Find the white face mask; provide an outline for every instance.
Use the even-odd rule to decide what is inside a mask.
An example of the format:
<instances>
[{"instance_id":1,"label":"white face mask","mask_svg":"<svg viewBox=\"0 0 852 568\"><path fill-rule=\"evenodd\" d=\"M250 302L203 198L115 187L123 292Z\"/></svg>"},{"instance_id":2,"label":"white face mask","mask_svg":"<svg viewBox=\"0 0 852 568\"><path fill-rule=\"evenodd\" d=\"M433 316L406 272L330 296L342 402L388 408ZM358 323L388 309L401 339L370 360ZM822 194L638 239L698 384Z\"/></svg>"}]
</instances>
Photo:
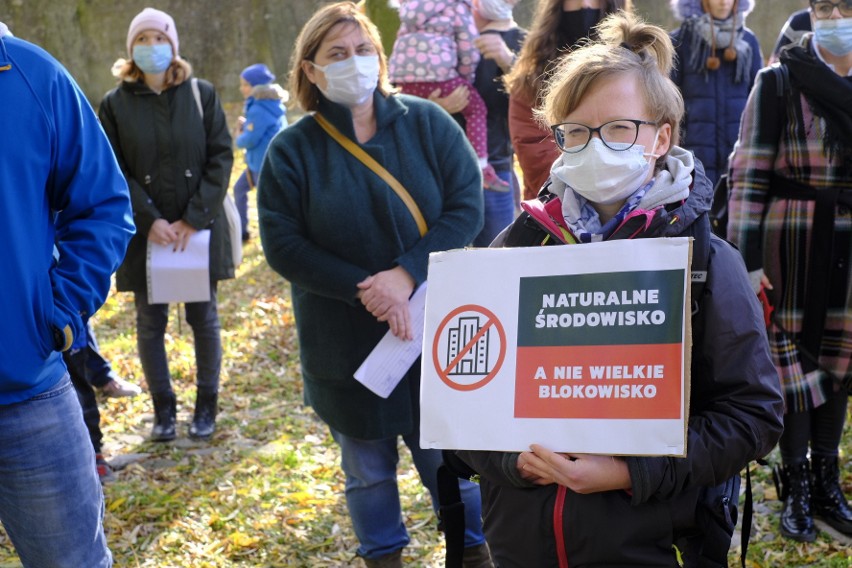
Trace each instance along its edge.
<instances>
[{"instance_id":1,"label":"white face mask","mask_svg":"<svg viewBox=\"0 0 852 568\"><path fill-rule=\"evenodd\" d=\"M612 204L626 199L642 186L647 178L652 164L645 157L658 158L656 154L645 153L645 146L635 144L627 150L617 151L606 146L599 138L593 137L586 148L576 153L563 153L551 168L551 174L573 189L577 193L592 203ZM658 136L655 135L654 147Z\"/></svg>"},{"instance_id":2,"label":"white face mask","mask_svg":"<svg viewBox=\"0 0 852 568\"><path fill-rule=\"evenodd\" d=\"M331 101L351 108L361 104L371 97L377 86L379 73L379 58L376 54L363 56L355 55L345 60L334 62L324 66L318 65L312 62L313 66L324 73L327 83L326 88L318 87L325 97Z\"/></svg>"}]
</instances>

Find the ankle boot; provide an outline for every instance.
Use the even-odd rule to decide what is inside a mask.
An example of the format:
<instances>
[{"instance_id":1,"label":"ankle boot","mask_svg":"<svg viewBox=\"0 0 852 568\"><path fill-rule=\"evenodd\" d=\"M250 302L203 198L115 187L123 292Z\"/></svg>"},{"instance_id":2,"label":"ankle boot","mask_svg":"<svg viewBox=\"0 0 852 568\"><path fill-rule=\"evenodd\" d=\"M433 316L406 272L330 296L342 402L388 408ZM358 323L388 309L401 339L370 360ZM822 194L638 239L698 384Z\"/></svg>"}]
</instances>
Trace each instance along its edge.
<instances>
[{"instance_id":1,"label":"ankle boot","mask_svg":"<svg viewBox=\"0 0 852 568\"><path fill-rule=\"evenodd\" d=\"M167 441L174 440L176 436L176 398L174 393L170 391L169 392L152 395L154 410L154 425L152 429L151 436L151 441Z\"/></svg>"},{"instance_id":2,"label":"ankle boot","mask_svg":"<svg viewBox=\"0 0 852 568\"><path fill-rule=\"evenodd\" d=\"M812 458L813 480L813 497L812 501L815 515L840 532L846 535L852 535L852 511L839 485L839 469L837 457L814 454Z\"/></svg>"},{"instance_id":3,"label":"ankle boot","mask_svg":"<svg viewBox=\"0 0 852 568\"><path fill-rule=\"evenodd\" d=\"M494 568L494 564L490 554L490 550L486 542L484 544L465 548L463 555L463 568Z\"/></svg>"},{"instance_id":4,"label":"ankle boot","mask_svg":"<svg viewBox=\"0 0 852 568\"><path fill-rule=\"evenodd\" d=\"M369 568L402 568L402 549L398 550L374 559L364 558L365 565Z\"/></svg>"},{"instance_id":5,"label":"ankle boot","mask_svg":"<svg viewBox=\"0 0 852 568\"><path fill-rule=\"evenodd\" d=\"M808 460L791 464L784 464L783 472L784 478L784 504L781 517L780 529L783 536L801 542L812 542L817 538L811 510L811 484Z\"/></svg>"},{"instance_id":6,"label":"ankle boot","mask_svg":"<svg viewBox=\"0 0 852 568\"><path fill-rule=\"evenodd\" d=\"M196 439L209 439L215 431L215 423L217 412L217 404L218 396L216 391L206 391L198 390L193 421L189 430L189 437Z\"/></svg>"}]
</instances>

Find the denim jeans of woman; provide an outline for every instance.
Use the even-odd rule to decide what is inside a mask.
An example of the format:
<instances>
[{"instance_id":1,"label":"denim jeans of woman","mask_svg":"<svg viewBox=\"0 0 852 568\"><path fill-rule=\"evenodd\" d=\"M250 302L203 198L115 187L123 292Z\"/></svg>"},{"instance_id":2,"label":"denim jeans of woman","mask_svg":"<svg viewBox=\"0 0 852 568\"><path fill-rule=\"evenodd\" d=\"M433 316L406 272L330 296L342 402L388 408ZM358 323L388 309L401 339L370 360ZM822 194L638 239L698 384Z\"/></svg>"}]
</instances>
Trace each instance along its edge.
<instances>
[{"instance_id":1,"label":"denim jeans of woman","mask_svg":"<svg viewBox=\"0 0 852 568\"><path fill-rule=\"evenodd\" d=\"M241 220L242 232L243 239L249 235L248 228L248 194L257 180L257 173L247 168L240 176L234 186L233 190L235 203ZM251 182L248 180L250 175Z\"/></svg>"},{"instance_id":2,"label":"denim jeans of woman","mask_svg":"<svg viewBox=\"0 0 852 568\"><path fill-rule=\"evenodd\" d=\"M0 518L24 566L36 568L99 568L112 566L112 556L107 546L103 528L104 498L96 470L93 448L83 421L80 403L67 374L56 386L33 398L16 404L0 406Z\"/></svg>"},{"instance_id":3,"label":"denim jeans of woman","mask_svg":"<svg viewBox=\"0 0 852 568\"><path fill-rule=\"evenodd\" d=\"M473 241L473 247L488 247L495 237L515 219L515 204L514 195L518 190L514 184L515 180L511 170L504 170L496 169L497 176L502 180L508 183L510 188L508 192L483 191L484 203L484 225L480 232Z\"/></svg>"},{"instance_id":4,"label":"denim jeans of woman","mask_svg":"<svg viewBox=\"0 0 852 568\"><path fill-rule=\"evenodd\" d=\"M148 387L152 396L171 392L172 388L165 343L165 333L169 317L169 304L148 304L146 294L137 292L135 299L137 318L137 346L140 360ZM211 284L211 300L207 302L194 302L185 304L185 317L193 332L197 373L196 382L198 389L213 392L218 391L222 355L220 325L217 312L216 291L216 282Z\"/></svg>"},{"instance_id":5,"label":"denim jeans of woman","mask_svg":"<svg viewBox=\"0 0 852 568\"><path fill-rule=\"evenodd\" d=\"M362 440L350 437L331 429L331 433L341 449L341 466L346 475L345 490L347 505L355 532L360 544L358 552L361 557L374 559L403 548L411 541L403 522L397 479L397 466L399 461L397 437L377 440ZM437 510L437 470L442 461L441 450L419 448L419 430L403 437L404 442L411 452L413 461L423 484L430 492L433 508ZM465 505L465 548L479 545L485 542L481 527L481 507L479 487L470 481L460 480L461 497Z\"/></svg>"}]
</instances>

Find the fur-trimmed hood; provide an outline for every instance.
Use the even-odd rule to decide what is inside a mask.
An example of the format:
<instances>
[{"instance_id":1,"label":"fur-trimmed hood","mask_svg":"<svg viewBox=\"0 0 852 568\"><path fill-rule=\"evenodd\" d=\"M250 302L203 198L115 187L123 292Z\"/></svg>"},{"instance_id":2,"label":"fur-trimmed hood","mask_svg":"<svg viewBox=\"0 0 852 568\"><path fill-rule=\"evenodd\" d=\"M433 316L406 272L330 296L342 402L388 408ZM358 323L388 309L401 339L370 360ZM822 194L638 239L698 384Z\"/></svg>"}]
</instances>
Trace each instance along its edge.
<instances>
[{"instance_id":1,"label":"fur-trimmed hood","mask_svg":"<svg viewBox=\"0 0 852 568\"><path fill-rule=\"evenodd\" d=\"M702 6L702 0L670 0L671 9L676 19L683 20L703 14L704 10ZM738 12L742 13L744 18L754 9L754 0L739 0L738 7Z\"/></svg>"}]
</instances>

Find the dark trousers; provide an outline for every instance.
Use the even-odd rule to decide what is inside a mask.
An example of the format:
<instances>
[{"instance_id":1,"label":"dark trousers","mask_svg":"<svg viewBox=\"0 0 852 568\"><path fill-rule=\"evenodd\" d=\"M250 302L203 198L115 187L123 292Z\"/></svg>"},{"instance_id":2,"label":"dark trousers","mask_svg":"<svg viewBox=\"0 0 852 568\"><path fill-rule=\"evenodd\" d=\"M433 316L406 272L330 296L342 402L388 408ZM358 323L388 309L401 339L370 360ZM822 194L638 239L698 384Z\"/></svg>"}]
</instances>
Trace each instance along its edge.
<instances>
[{"instance_id":1,"label":"dark trousers","mask_svg":"<svg viewBox=\"0 0 852 568\"><path fill-rule=\"evenodd\" d=\"M95 391L88 377L88 367L87 362L90 351L86 348L68 350L62 355L68 369L71 380L82 408L83 418L95 453L101 453L103 435L99 426L100 416Z\"/></svg>"},{"instance_id":2,"label":"dark trousers","mask_svg":"<svg viewBox=\"0 0 852 568\"><path fill-rule=\"evenodd\" d=\"M163 395L172 392L172 388L165 343L165 333L169 318L168 314L169 304L149 304L145 293L136 293L135 298L137 317L137 344L140 360L151 396ZM193 302L184 304L186 320L193 331L197 374L196 383L198 389L210 392L218 392L222 352L220 326L217 310L216 293L216 282L211 284L211 300L207 302Z\"/></svg>"}]
</instances>

